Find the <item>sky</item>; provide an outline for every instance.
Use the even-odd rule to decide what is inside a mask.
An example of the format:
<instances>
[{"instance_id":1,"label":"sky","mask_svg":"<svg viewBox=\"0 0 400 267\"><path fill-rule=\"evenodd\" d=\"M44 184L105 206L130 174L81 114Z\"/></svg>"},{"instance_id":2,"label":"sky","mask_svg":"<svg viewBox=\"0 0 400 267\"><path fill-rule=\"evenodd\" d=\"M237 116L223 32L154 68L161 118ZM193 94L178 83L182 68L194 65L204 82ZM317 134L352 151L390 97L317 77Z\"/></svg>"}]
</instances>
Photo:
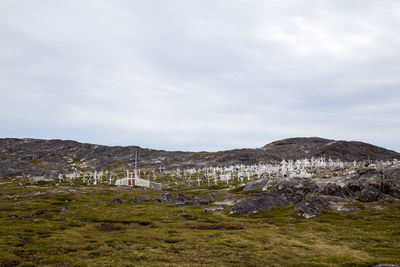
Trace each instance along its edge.
<instances>
[{"instance_id":1,"label":"sky","mask_svg":"<svg viewBox=\"0 0 400 267\"><path fill-rule=\"evenodd\" d=\"M167 150L202 151L214 151L238 148L257 148L276 140L292 137L315 136L339 140L357 140L400 151L400 0L337 0L333 1L301 0L112 0L39 0L0 0L0 137L64 139L107 145L138 145L142 147Z\"/></svg>"}]
</instances>

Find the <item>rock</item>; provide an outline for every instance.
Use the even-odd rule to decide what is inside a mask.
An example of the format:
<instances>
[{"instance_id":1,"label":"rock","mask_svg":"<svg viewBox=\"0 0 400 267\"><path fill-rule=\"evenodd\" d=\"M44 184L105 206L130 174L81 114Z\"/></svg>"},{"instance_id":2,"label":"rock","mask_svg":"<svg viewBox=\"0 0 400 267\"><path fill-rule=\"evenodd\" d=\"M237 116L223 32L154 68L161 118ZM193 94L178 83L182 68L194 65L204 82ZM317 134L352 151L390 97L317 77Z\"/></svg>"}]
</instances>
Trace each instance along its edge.
<instances>
[{"instance_id":1,"label":"rock","mask_svg":"<svg viewBox=\"0 0 400 267\"><path fill-rule=\"evenodd\" d=\"M69 207L64 206L66 207L62 207L60 212L63 213L68 213L71 211L67 208Z\"/></svg>"},{"instance_id":2,"label":"rock","mask_svg":"<svg viewBox=\"0 0 400 267\"><path fill-rule=\"evenodd\" d=\"M32 213L31 215L23 216L22 219L30 219L30 221L36 221L39 219L35 218L35 217Z\"/></svg>"},{"instance_id":3,"label":"rock","mask_svg":"<svg viewBox=\"0 0 400 267\"><path fill-rule=\"evenodd\" d=\"M198 206L199 205L207 205L211 204L212 201L211 201L215 194L211 193L209 195L205 196L195 196L192 200L192 205Z\"/></svg>"},{"instance_id":4,"label":"rock","mask_svg":"<svg viewBox=\"0 0 400 267\"><path fill-rule=\"evenodd\" d=\"M219 210L223 210L225 208L221 206L210 206L212 207L208 207L204 209L204 212L213 211Z\"/></svg>"},{"instance_id":5,"label":"rock","mask_svg":"<svg viewBox=\"0 0 400 267\"><path fill-rule=\"evenodd\" d=\"M335 196L342 197L347 197L352 196L355 194L354 193L350 188L346 186L342 186L334 183L327 183L318 189L318 192L325 195Z\"/></svg>"},{"instance_id":6,"label":"rock","mask_svg":"<svg viewBox=\"0 0 400 267\"><path fill-rule=\"evenodd\" d=\"M247 183L243 189L243 191L260 190L261 190L267 185L268 181L265 179L260 179L262 180L258 180Z\"/></svg>"},{"instance_id":7,"label":"rock","mask_svg":"<svg viewBox=\"0 0 400 267\"><path fill-rule=\"evenodd\" d=\"M376 265L372 266L374 267L400 267L400 265L388 264L378 264Z\"/></svg>"},{"instance_id":8,"label":"rock","mask_svg":"<svg viewBox=\"0 0 400 267\"><path fill-rule=\"evenodd\" d=\"M123 204L123 201L122 200L117 198L118 199L112 199L109 203L110 205Z\"/></svg>"},{"instance_id":9,"label":"rock","mask_svg":"<svg viewBox=\"0 0 400 267\"><path fill-rule=\"evenodd\" d=\"M322 210L327 208L342 212L349 211L358 211L359 209L353 206L352 203L343 198L318 194L308 194L302 201L297 204L295 208L298 212L299 216L302 216L306 218L311 218L320 215Z\"/></svg>"},{"instance_id":10,"label":"rock","mask_svg":"<svg viewBox=\"0 0 400 267\"><path fill-rule=\"evenodd\" d=\"M295 204L299 202L309 193L314 192L318 188L315 182L310 178L292 177L294 178L275 178L267 182L267 184L270 189L262 193L250 197L240 202L233 207L232 206L231 212L237 212L242 215L248 215L248 214L260 211L266 211L274 206L281 207Z\"/></svg>"},{"instance_id":11,"label":"rock","mask_svg":"<svg viewBox=\"0 0 400 267\"><path fill-rule=\"evenodd\" d=\"M278 197L285 198L290 198L291 201L298 202L309 193L315 192L318 187L316 183L310 178L292 177L294 178L276 179L272 180L268 185L272 187L266 192L270 192Z\"/></svg>"},{"instance_id":12,"label":"rock","mask_svg":"<svg viewBox=\"0 0 400 267\"><path fill-rule=\"evenodd\" d=\"M61 217L56 220L58 221L64 221L68 220L64 217Z\"/></svg>"},{"instance_id":13,"label":"rock","mask_svg":"<svg viewBox=\"0 0 400 267\"><path fill-rule=\"evenodd\" d=\"M382 192L395 198L399 198L400 200L400 168L391 168L393 169L389 169L384 172L384 178L382 182Z\"/></svg>"},{"instance_id":14,"label":"rock","mask_svg":"<svg viewBox=\"0 0 400 267\"><path fill-rule=\"evenodd\" d=\"M292 205L294 202L287 198L278 198L274 195L268 192L263 192L250 197L240 202L231 208L231 212L236 212L242 215L247 215L261 211L265 211L269 210L273 206L278 206L276 207Z\"/></svg>"},{"instance_id":15,"label":"rock","mask_svg":"<svg viewBox=\"0 0 400 267\"><path fill-rule=\"evenodd\" d=\"M353 211L359 209L353 206L346 198L355 196L361 201L368 202L378 200L385 196L381 194L377 182L379 177L364 175L364 178L352 177L354 178L336 178L335 182L326 183L326 181L317 179L296 177L290 178L273 178L267 181L267 191L251 196L246 199L241 201L231 208L231 212L237 212L242 215L246 215L260 211L266 211L273 207L277 207L295 205L299 215L308 218L320 215L322 209L329 208L339 211Z\"/></svg>"},{"instance_id":16,"label":"rock","mask_svg":"<svg viewBox=\"0 0 400 267\"><path fill-rule=\"evenodd\" d=\"M183 194L178 193L176 199L172 197L169 193L164 193L159 195L161 202L167 202L175 204L176 206L193 205L191 206L207 205L211 204L211 200L214 196L214 194L212 193L206 196L196 196L192 199L183 195Z\"/></svg>"},{"instance_id":17,"label":"rock","mask_svg":"<svg viewBox=\"0 0 400 267\"><path fill-rule=\"evenodd\" d=\"M151 199L149 198L139 198L133 197L135 198L131 198L130 201L131 205L133 203L140 203L147 202L151 202Z\"/></svg>"},{"instance_id":18,"label":"rock","mask_svg":"<svg viewBox=\"0 0 400 267\"><path fill-rule=\"evenodd\" d=\"M357 171L358 179L362 179L376 177L382 177L382 173L375 168L368 167Z\"/></svg>"},{"instance_id":19,"label":"rock","mask_svg":"<svg viewBox=\"0 0 400 267\"><path fill-rule=\"evenodd\" d=\"M172 201L175 205L179 206L186 205L193 205L193 200L187 197L180 193L177 194L177 199Z\"/></svg>"},{"instance_id":20,"label":"rock","mask_svg":"<svg viewBox=\"0 0 400 267\"><path fill-rule=\"evenodd\" d=\"M180 213L176 215L180 216L185 219L188 220L191 218L189 214L185 213Z\"/></svg>"},{"instance_id":21,"label":"rock","mask_svg":"<svg viewBox=\"0 0 400 267\"><path fill-rule=\"evenodd\" d=\"M366 186L357 194L356 199L362 202L371 202L379 200L381 198L381 194L378 188L377 188L370 186Z\"/></svg>"},{"instance_id":22,"label":"rock","mask_svg":"<svg viewBox=\"0 0 400 267\"><path fill-rule=\"evenodd\" d=\"M320 215L323 208L326 208L328 205L328 201L326 198L313 194L315 195L310 195L306 196L303 200L296 205L295 209L298 213L300 217L301 216L307 218L311 218Z\"/></svg>"},{"instance_id":23,"label":"rock","mask_svg":"<svg viewBox=\"0 0 400 267\"><path fill-rule=\"evenodd\" d=\"M173 199L171 195L169 194L171 193L166 192L168 193L163 193L159 195L159 198L161 202L172 202Z\"/></svg>"},{"instance_id":24,"label":"rock","mask_svg":"<svg viewBox=\"0 0 400 267\"><path fill-rule=\"evenodd\" d=\"M40 209L37 213L36 211L36 215L40 216L43 215L47 215L50 213L46 210L45 209L41 210Z\"/></svg>"}]
</instances>

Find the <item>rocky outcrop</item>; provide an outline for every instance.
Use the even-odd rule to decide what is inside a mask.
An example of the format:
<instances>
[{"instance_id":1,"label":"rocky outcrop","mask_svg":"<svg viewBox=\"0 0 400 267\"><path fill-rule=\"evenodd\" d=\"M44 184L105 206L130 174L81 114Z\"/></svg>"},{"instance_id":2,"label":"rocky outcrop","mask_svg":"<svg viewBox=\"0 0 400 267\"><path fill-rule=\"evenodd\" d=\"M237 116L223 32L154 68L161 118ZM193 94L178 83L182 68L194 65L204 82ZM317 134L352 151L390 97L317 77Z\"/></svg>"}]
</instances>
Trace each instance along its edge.
<instances>
[{"instance_id":1,"label":"rocky outcrop","mask_svg":"<svg viewBox=\"0 0 400 267\"><path fill-rule=\"evenodd\" d=\"M141 198L134 197L130 199L130 202L131 204L136 203L140 203L151 202L151 199L149 198Z\"/></svg>"},{"instance_id":2,"label":"rocky outcrop","mask_svg":"<svg viewBox=\"0 0 400 267\"><path fill-rule=\"evenodd\" d=\"M248 214L260 211L266 211L275 206L279 207L292 205L299 202L309 193L314 192L317 186L311 179L294 177L294 178L278 178L268 181L266 186L272 188L267 191L257 194L247 199L240 202L231 209L232 212L237 212L243 215L248 215Z\"/></svg>"},{"instance_id":3,"label":"rocky outcrop","mask_svg":"<svg viewBox=\"0 0 400 267\"><path fill-rule=\"evenodd\" d=\"M243 191L250 191L257 190L261 190L267 185L268 181L269 180L264 179L260 179L260 180L253 181L248 183L244 186Z\"/></svg>"},{"instance_id":4,"label":"rocky outcrop","mask_svg":"<svg viewBox=\"0 0 400 267\"><path fill-rule=\"evenodd\" d=\"M267 192L263 192L250 197L240 202L231 208L231 212L236 212L242 215L248 215L252 213L256 213L260 211L268 211L272 207L277 207L288 206L294 204L295 200L290 198L286 196L282 197L277 197L277 196Z\"/></svg>"},{"instance_id":5,"label":"rocky outcrop","mask_svg":"<svg viewBox=\"0 0 400 267\"><path fill-rule=\"evenodd\" d=\"M381 189L382 193L395 197L400 199L400 168L395 168L397 169L389 169L384 172L384 180L383 178Z\"/></svg>"},{"instance_id":6,"label":"rocky outcrop","mask_svg":"<svg viewBox=\"0 0 400 267\"><path fill-rule=\"evenodd\" d=\"M208 194L210 195L202 196L196 196L192 198L187 197L182 194L178 193L176 198L173 198L170 193L161 193L159 197L161 202L167 202L172 203L177 206L183 206L187 205L194 206L206 205L210 205L212 201L212 199L215 195L212 193Z\"/></svg>"},{"instance_id":7,"label":"rocky outcrop","mask_svg":"<svg viewBox=\"0 0 400 267\"><path fill-rule=\"evenodd\" d=\"M321 214L322 209L327 208L329 202L327 197L322 197L319 195L307 195L307 196L303 198L303 200L298 203L297 204L295 208L299 215L305 217L305 218L309 218L317 216Z\"/></svg>"},{"instance_id":8,"label":"rocky outcrop","mask_svg":"<svg viewBox=\"0 0 400 267\"><path fill-rule=\"evenodd\" d=\"M306 218L310 218L319 215L324 208L329 208L341 211L346 211L357 210L351 205L354 200L362 202L372 202L387 198L400 198L400 168L391 168L383 172L372 169L364 169L349 177L338 177L334 179L292 178L272 178L266 181L264 188L264 192L251 196L232 207L231 212L236 212L242 215L246 215L261 211L266 211L273 207L277 207L295 205L298 214Z\"/></svg>"}]
</instances>

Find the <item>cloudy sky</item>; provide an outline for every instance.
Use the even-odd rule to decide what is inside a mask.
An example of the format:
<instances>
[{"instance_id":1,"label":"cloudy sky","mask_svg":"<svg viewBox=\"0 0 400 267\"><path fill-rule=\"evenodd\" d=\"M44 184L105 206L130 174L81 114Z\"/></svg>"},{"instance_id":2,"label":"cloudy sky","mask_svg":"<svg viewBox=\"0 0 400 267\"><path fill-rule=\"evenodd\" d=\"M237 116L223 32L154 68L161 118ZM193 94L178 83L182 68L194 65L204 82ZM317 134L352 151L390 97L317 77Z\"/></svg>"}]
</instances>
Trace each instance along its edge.
<instances>
[{"instance_id":1,"label":"cloudy sky","mask_svg":"<svg viewBox=\"0 0 400 267\"><path fill-rule=\"evenodd\" d=\"M304 0L277 1L253 0L81 0L0 0L0 137L24 137L54 139L72 139L84 142L112 145L138 145L151 148L170 150L212 151L246 147L260 147L269 142L288 137L315 136L345 140L358 140L400 151L400 0L351 0L322 1Z\"/></svg>"}]
</instances>

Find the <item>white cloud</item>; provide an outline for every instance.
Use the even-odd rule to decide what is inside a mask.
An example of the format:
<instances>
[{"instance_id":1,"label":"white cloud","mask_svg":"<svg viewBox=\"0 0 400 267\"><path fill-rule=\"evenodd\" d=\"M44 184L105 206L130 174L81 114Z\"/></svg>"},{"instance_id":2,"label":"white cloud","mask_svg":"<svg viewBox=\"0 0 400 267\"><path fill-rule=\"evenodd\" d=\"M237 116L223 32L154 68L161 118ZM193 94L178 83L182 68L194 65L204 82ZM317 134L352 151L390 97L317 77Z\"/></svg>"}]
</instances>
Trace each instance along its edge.
<instances>
[{"instance_id":1,"label":"white cloud","mask_svg":"<svg viewBox=\"0 0 400 267\"><path fill-rule=\"evenodd\" d=\"M400 38L399 1L350 1L231 1L174 1L86 1L0 1L0 122L3 127L1 136L75 139L94 143L133 145L172 150L217 150L242 147L259 147L270 141L291 136L319 136L337 139L357 139L400 150L399 136L400 94L398 88L400 84Z\"/></svg>"}]
</instances>

